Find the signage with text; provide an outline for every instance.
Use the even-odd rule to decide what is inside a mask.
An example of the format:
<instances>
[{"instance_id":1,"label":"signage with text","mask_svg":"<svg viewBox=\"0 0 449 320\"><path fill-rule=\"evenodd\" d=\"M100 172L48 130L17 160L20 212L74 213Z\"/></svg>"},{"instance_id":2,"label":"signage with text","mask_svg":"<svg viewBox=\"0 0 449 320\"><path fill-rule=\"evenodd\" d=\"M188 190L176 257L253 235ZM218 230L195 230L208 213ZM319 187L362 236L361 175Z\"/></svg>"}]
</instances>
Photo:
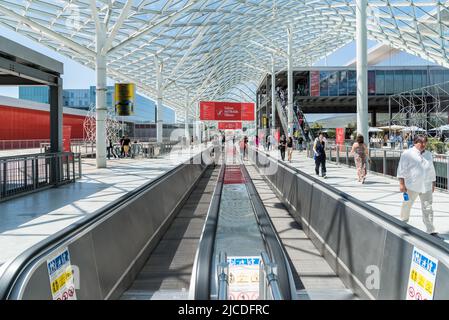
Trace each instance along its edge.
<instances>
[{"instance_id":1,"label":"signage with text","mask_svg":"<svg viewBox=\"0 0 449 320\"><path fill-rule=\"evenodd\" d=\"M411 260L410 272L406 295L406 300L433 300L435 286L438 266L438 260L422 250L414 247Z\"/></svg>"},{"instance_id":2,"label":"signage with text","mask_svg":"<svg viewBox=\"0 0 449 320\"><path fill-rule=\"evenodd\" d=\"M242 122L219 122L218 125L218 129L221 130L231 130L242 129Z\"/></svg>"},{"instance_id":3,"label":"signage with text","mask_svg":"<svg viewBox=\"0 0 449 320\"><path fill-rule=\"evenodd\" d=\"M255 118L254 113L254 103L246 103L226 102L222 102L200 101L200 120L207 121L254 121Z\"/></svg>"}]
</instances>

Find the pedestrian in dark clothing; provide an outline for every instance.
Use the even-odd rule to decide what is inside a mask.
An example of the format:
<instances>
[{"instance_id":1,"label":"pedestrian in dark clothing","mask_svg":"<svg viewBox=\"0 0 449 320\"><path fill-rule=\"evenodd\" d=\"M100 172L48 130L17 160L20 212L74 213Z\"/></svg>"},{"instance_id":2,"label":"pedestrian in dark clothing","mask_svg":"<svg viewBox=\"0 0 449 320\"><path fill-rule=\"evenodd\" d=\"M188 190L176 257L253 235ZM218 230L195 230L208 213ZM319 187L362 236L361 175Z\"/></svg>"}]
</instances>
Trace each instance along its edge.
<instances>
[{"instance_id":1,"label":"pedestrian in dark clothing","mask_svg":"<svg viewBox=\"0 0 449 320\"><path fill-rule=\"evenodd\" d=\"M279 148L281 154L281 158L284 162L285 158L285 154L287 142L286 138L283 134L279 142Z\"/></svg>"},{"instance_id":2,"label":"pedestrian in dark clothing","mask_svg":"<svg viewBox=\"0 0 449 320\"><path fill-rule=\"evenodd\" d=\"M124 147L124 143L123 145L125 138L125 136L122 136L122 137L119 141L121 147L120 156L122 158L123 158L125 154Z\"/></svg>"},{"instance_id":3,"label":"pedestrian in dark clothing","mask_svg":"<svg viewBox=\"0 0 449 320\"><path fill-rule=\"evenodd\" d=\"M110 161L111 155L115 158L117 158L117 156L114 151L114 147L111 139L109 139L108 142L107 153L108 151L108 158Z\"/></svg>"},{"instance_id":4,"label":"pedestrian in dark clothing","mask_svg":"<svg viewBox=\"0 0 449 320\"><path fill-rule=\"evenodd\" d=\"M317 176L319 176L319 169L321 165L322 178L327 178L326 173L326 162L325 145L324 134L320 133L318 138L316 138L314 144L313 149L314 153L315 165L315 171Z\"/></svg>"}]
</instances>

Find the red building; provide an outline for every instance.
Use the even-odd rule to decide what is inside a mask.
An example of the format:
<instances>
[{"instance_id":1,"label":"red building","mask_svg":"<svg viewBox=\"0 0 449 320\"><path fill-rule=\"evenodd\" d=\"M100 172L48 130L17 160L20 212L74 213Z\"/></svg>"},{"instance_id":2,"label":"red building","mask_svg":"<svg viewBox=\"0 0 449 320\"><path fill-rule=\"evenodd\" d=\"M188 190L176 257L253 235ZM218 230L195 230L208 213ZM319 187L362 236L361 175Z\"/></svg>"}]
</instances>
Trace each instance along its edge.
<instances>
[{"instance_id":1,"label":"red building","mask_svg":"<svg viewBox=\"0 0 449 320\"><path fill-rule=\"evenodd\" d=\"M23 100L0 96L0 117L1 121L0 130L0 140L42 140L49 139L50 135L50 118L49 105ZM69 108L63 108L63 126L71 126L71 139L83 139L83 124L84 120L87 115L87 111Z\"/></svg>"}]
</instances>

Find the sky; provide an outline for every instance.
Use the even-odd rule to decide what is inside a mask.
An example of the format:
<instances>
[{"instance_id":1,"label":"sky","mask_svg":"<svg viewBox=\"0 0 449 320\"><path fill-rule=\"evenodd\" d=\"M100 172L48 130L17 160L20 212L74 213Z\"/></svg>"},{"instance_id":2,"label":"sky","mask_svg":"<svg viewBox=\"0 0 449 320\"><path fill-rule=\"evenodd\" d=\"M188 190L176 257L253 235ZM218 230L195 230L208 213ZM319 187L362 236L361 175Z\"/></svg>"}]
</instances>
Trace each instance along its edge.
<instances>
[{"instance_id":1,"label":"sky","mask_svg":"<svg viewBox=\"0 0 449 320\"><path fill-rule=\"evenodd\" d=\"M0 26L0 35L13 40L36 51L46 55L63 63L64 65L63 85L64 89L84 89L95 85L96 81L95 71L36 42L24 36L4 27ZM341 66L353 59L356 55L356 48L355 41L351 42L333 53L326 58L315 63L314 66ZM426 65L431 63L417 57L405 53L401 53L391 57L379 65L389 66L400 65ZM0 95L3 95L18 98L18 87L0 87ZM318 115L308 115L309 122L315 121L318 119L332 116L332 114L322 114ZM377 42L368 40L368 48L377 44ZM114 85L113 79L108 79L108 85Z\"/></svg>"}]
</instances>

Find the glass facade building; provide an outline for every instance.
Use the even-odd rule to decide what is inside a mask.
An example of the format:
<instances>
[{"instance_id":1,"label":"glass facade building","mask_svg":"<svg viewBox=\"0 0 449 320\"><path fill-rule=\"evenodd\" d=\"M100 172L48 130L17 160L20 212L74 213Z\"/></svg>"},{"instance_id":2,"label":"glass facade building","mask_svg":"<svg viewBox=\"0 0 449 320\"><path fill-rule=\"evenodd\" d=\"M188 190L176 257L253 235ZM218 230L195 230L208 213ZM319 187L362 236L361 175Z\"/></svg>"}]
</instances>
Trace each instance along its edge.
<instances>
[{"instance_id":1,"label":"glass facade building","mask_svg":"<svg viewBox=\"0 0 449 320\"><path fill-rule=\"evenodd\" d=\"M88 89L63 89L63 106L73 108L88 110L91 105L95 105L96 97L96 90L95 86L92 86ZM134 115L129 118L129 120L137 122L155 122L155 118L156 109L154 101L141 95L137 94ZM49 103L49 91L47 86L21 86L19 89L19 99L28 100L43 103ZM164 123L175 123L175 112L171 108L163 107ZM113 108L114 96L114 86L108 86L106 100L108 108Z\"/></svg>"},{"instance_id":2,"label":"glass facade building","mask_svg":"<svg viewBox=\"0 0 449 320\"><path fill-rule=\"evenodd\" d=\"M34 101L39 103L43 103L48 104L49 102L49 88L46 86L20 86L19 89L19 99Z\"/></svg>"},{"instance_id":3,"label":"glass facade building","mask_svg":"<svg viewBox=\"0 0 449 320\"><path fill-rule=\"evenodd\" d=\"M419 88L449 81L449 69L435 67L427 69L398 69L378 68L368 71L368 91L369 95L391 95ZM344 69L340 70L319 70L319 84L318 79L312 76L313 71L309 72L308 82L311 88L319 88L319 90L311 90L311 96L319 96L323 97L332 96L349 96L356 95L356 71L349 69ZM306 94L298 94L301 96L309 96L308 92L302 91Z\"/></svg>"}]
</instances>

